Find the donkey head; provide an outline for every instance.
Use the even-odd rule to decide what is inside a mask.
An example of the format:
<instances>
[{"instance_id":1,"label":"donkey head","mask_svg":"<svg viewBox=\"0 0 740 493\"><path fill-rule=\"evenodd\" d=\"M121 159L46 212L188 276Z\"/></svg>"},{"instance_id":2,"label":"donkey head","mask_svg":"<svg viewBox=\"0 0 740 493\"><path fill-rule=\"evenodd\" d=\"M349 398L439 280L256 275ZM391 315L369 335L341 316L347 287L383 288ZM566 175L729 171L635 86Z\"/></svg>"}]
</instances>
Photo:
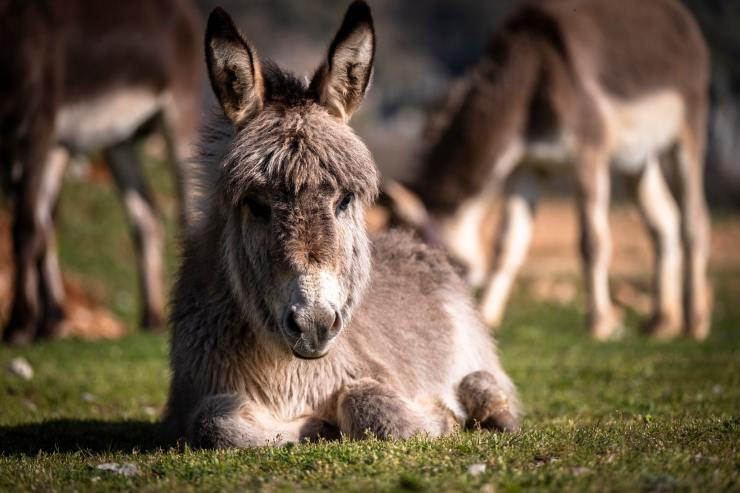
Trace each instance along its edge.
<instances>
[{"instance_id":1,"label":"donkey head","mask_svg":"<svg viewBox=\"0 0 740 493\"><path fill-rule=\"evenodd\" d=\"M370 277L370 247L364 225L364 209L377 196L378 176L369 151L346 123L361 102L370 80L375 49L375 36L370 10L363 1L352 3L324 61L307 84L260 59L223 9L215 9L210 16L206 34L206 54L211 83L224 112L234 127L234 136L221 162L218 186L225 223L222 246L233 290L246 312L257 318L268 340L302 358L323 357L348 320Z\"/></svg>"}]
</instances>

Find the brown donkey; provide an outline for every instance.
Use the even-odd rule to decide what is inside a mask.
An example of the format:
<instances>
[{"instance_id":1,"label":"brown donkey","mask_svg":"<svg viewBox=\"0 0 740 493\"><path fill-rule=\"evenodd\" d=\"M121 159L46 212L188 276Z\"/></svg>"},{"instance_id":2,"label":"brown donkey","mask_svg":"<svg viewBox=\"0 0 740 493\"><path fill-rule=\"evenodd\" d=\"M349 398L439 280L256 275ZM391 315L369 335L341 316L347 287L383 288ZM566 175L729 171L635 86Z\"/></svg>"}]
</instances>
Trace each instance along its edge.
<instances>
[{"instance_id":1,"label":"brown donkey","mask_svg":"<svg viewBox=\"0 0 740 493\"><path fill-rule=\"evenodd\" d=\"M498 326L514 279L527 254L540 184L545 175L568 173L576 177L582 234L581 243L589 297L588 324L593 336L604 339L619 334L620 323L613 310L608 283L611 244L608 217L610 169L627 177L655 244L654 315L647 329L657 337L670 338L684 330L698 340L706 337L710 329L711 289L707 279L708 217L703 190L703 165L708 97L708 54L702 35L690 14L675 0L553 0L526 2L502 28L468 78L451 91L443 109L430 123L431 142L416 180L406 188L391 182L386 191L403 219L436 236L467 269L471 282L486 285L481 308L486 322ZM496 240L491 233L492 206L501 188L505 189L502 227ZM665 158L676 179L677 205L660 167L659 160ZM682 239L686 260L682 280Z\"/></svg>"},{"instance_id":2,"label":"brown donkey","mask_svg":"<svg viewBox=\"0 0 740 493\"><path fill-rule=\"evenodd\" d=\"M175 163L183 200L185 196L185 160L194 135L198 106L199 65L198 14L187 0L137 0L111 3L92 0L0 0L0 155L2 171L14 190L15 210L13 248L16 267L15 292L11 315L2 338L7 342L18 343L57 335L64 317L65 297L57 257L52 216L68 154L103 150L130 221L137 249L143 306L142 326L160 327L163 316L162 257L163 237L153 198L141 174L135 148L136 140L150 129L163 128Z\"/></svg>"},{"instance_id":3,"label":"brown donkey","mask_svg":"<svg viewBox=\"0 0 740 493\"><path fill-rule=\"evenodd\" d=\"M370 243L365 231L364 211L377 194L378 178L370 153L346 123L360 104L369 82L375 50L375 37L370 10L363 1L352 3L323 63L308 84L261 60L221 8L211 13L206 34L207 59L212 84L226 117L218 120L207 135L202 159L203 203L184 243L183 261L174 293L172 319L172 382L165 425L173 437L201 447L250 447L339 434L358 439L369 433L382 438L445 434L460 424L507 430L517 428L517 402L514 387L499 363L493 341L474 310L462 283L441 254L401 234L385 235Z\"/></svg>"}]
</instances>

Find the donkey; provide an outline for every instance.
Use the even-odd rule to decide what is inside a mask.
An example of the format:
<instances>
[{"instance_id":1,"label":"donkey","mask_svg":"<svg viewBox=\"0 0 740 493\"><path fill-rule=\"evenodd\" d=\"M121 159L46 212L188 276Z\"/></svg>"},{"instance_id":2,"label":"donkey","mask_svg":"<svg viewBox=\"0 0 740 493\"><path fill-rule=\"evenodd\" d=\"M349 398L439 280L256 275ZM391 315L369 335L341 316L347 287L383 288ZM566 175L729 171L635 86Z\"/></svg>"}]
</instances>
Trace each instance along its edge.
<instances>
[{"instance_id":1,"label":"donkey","mask_svg":"<svg viewBox=\"0 0 740 493\"><path fill-rule=\"evenodd\" d=\"M197 216L184 241L184 255L173 297L171 362L173 374L165 424L171 435L197 447L251 447L342 435L355 439L371 434L381 438L403 438L414 434L443 435L460 424L509 431L517 428L518 408L514 386L500 365L492 339L473 308L461 281L443 255L402 233L388 234L370 242L364 226L364 211L378 191L378 174L368 150L347 124L368 88L375 51L375 33L369 7L359 0L351 4L324 61L309 83L298 80L271 63L262 61L222 9L213 10L208 21L205 44L209 77L224 114L212 125L200 160L203 191Z\"/></svg>"},{"instance_id":2,"label":"donkey","mask_svg":"<svg viewBox=\"0 0 740 493\"><path fill-rule=\"evenodd\" d=\"M588 326L592 335L601 340L619 335L621 324L613 309L607 282L611 245L608 215L610 169L626 177L655 244L654 313L647 330L658 338L671 338L685 331L698 340L707 337L710 328L711 288L707 279L709 221L703 190L703 162L707 113L708 55L704 40L692 16L676 1L551 0L526 2L508 19L470 75L451 90L446 102L428 126L431 143L425 153L416 179L406 186L391 182L385 191L400 217L447 246L454 258L467 267L469 280L476 285L486 284L482 302L484 321L498 327L514 279L527 254L541 181L549 174L569 174L575 177L581 228L581 247L589 296ZM498 237L491 233L493 203L503 190L504 212ZM661 169L661 159L677 178L672 191ZM687 259L682 279L682 255Z\"/></svg>"},{"instance_id":3,"label":"donkey","mask_svg":"<svg viewBox=\"0 0 740 493\"><path fill-rule=\"evenodd\" d=\"M11 182L15 200L13 247L16 269L14 301L3 339L10 344L57 336L64 318L65 295L58 262L52 217L65 166L70 154L103 151L128 216L136 246L143 303L142 324L145 328L160 327L163 320L162 264L163 236L155 203L140 170L135 148L138 139L153 129L162 128L175 166L182 202L187 194L185 161L194 138L198 104L200 46L196 41L200 20L189 0L137 0L110 4L91 0L0 0L0 10L0 114L0 161L6 180Z\"/></svg>"}]
</instances>

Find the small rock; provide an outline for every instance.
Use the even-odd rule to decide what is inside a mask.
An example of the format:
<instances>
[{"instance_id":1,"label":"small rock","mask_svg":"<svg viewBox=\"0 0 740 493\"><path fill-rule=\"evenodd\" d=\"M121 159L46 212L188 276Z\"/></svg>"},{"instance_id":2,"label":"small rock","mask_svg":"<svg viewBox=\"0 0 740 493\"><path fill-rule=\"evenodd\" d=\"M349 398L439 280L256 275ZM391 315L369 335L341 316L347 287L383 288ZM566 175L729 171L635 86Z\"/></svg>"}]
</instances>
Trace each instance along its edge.
<instances>
[{"instance_id":1,"label":"small rock","mask_svg":"<svg viewBox=\"0 0 740 493\"><path fill-rule=\"evenodd\" d=\"M10 363L8 370L9 373L27 381L33 379L33 369L31 365L25 358L21 357L15 357Z\"/></svg>"},{"instance_id":2,"label":"small rock","mask_svg":"<svg viewBox=\"0 0 740 493\"><path fill-rule=\"evenodd\" d=\"M477 463L469 466L468 471L469 474L473 476L477 476L484 473L486 470L486 465L483 463Z\"/></svg>"},{"instance_id":3,"label":"small rock","mask_svg":"<svg viewBox=\"0 0 740 493\"><path fill-rule=\"evenodd\" d=\"M36 405L32 400L28 399L24 399L21 401L24 406L31 411L34 412L38 411L38 407Z\"/></svg>"},{"instance_id":4,"label":"small rock","mask_svg":"<svg viewBox=\"0 0 740 493\"><path fill-rule=\"evenodd\" d=\"M495 487L492 483L488 483L488 484L483 485L479 491L481 492L479 493L495 493Z\"/></svg>"},{"instance_id":5,"label":"small rock","mask_svg":"<svg viewBox=\"0 0 740 493\"><path fill-rule=\"evenodd\" d=\"M135 464L131 463L117 464L119 463L105 463L97 465L97 469L101 470L108 471L128 477L135 476L139 474L139 469Z\"/></svg>"},{"instance_id":6,"label":"small rock","mask_svg":"<svg viewBox=\"0 0 740 493\"><path fill-rule=\"evenodd\" d=\"M143 412L147 415L151 417L155 417L159 415L159 411L156 407L150 406L144 406L143 408Z\"/></svg>"},{"instance_id":7,"label":"small rock","mask_svg":"<svg viewBox=\"0 0 740 493\"><path fill-rule=\"evenodd\" d=\"M86 392L81 395L82 400L86 402L95 402L97 399L95 395L88 392Z\"/></svg>"}]
</instances>

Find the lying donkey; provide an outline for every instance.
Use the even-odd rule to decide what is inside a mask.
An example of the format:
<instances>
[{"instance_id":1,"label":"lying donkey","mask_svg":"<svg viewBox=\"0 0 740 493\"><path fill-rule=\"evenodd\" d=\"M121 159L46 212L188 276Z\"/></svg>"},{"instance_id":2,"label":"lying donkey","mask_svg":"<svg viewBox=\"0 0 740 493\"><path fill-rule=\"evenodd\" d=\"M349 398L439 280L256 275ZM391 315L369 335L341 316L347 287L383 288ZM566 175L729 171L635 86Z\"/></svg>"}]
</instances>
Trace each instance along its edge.
<instances>
[{"instance_id":1,"label":"lying donkey","mask_svg":"<svg viewBox=\"0 0 740 493\"><path fill-rule=\"evenodd\" d=\"M346 124L367 90L375 51L375 36L370 10L363 1L352 3L323 63L308 85L269 63L262 62L222 9L215 9L209 19L205 39L210 80L226 117L213 125L201 160L204 190L199 216L185 239L183 261L174 293L172 319L172 382L165 424L172 436L199 447L250 447L341 435L361 439L368 432L381 438L406 437L418 433L436 436L450 432L459 424L505 430L517 428L518 410L514 386L500 365L492 339L478 317L462 283L440 253L396 232L369 242L364 225L364 210L377 194L378 175L368 150Z\"/></svg>"},{"instance_id":2,"label":"lying donkey","mask_svg":"<svg viewBox=\"0 0 740 493\"><path fill-rule=\"evenodd\" d=\"M15 201L13 243L16 270L13 308L2 338L11 344L58 336L64 317L65 294L56 252L53 213L69 154L103 151L118 188L131 225L137 251L143 307L141 324L147 329L162 325L164 304L162 280L163 235L155 204L138 165L136 146L138 139L157 127L164 129L170 153L176 163L181 202L187 197L185 164L195 132L198 113L199 64L200 47L195 41L200 22L194 6L187 0L100 2L96 0L0 0L0 137L0 170L12 186Z\"/></svg>"},{"instance_id":3,"label":"lying donkey","mask_svg":"<svg viewBox=\"0 0 740 493\"><path fill-rule=\"evenodd\" d=\"M384 188L400 219L421 229L427 237L445 244L455 258L467 267L471 283L486 286L481 306L486 323L499 325L514 278L525 258L532 233L534 213L543 176L566 173L575 176L582 233L581 244L589 297L589 329L596 338L609 338L618 334L621 324L612 307L608 283L611 244L608 216L611 169L627 177L654 241L656 256L654 315L647 330L658 337L671 338L683 331L700 340L708 335L711 316L711 289L706 275L709 250L707 209L703 192L703 174L708 92L708 53L700 31L688 11L674 0L551 0L533 0L520 7L498 33L469 77L451 90L443 108L432 118L428 131L430 144L416 178L406 188L392 181ZM497 240L492 233L492 209L501 189L505 188L503 221ZM677 179L678 206L658 163L666 157ZM682 280L682 246L686 256Z\"/></svg>"}]
</instances>

